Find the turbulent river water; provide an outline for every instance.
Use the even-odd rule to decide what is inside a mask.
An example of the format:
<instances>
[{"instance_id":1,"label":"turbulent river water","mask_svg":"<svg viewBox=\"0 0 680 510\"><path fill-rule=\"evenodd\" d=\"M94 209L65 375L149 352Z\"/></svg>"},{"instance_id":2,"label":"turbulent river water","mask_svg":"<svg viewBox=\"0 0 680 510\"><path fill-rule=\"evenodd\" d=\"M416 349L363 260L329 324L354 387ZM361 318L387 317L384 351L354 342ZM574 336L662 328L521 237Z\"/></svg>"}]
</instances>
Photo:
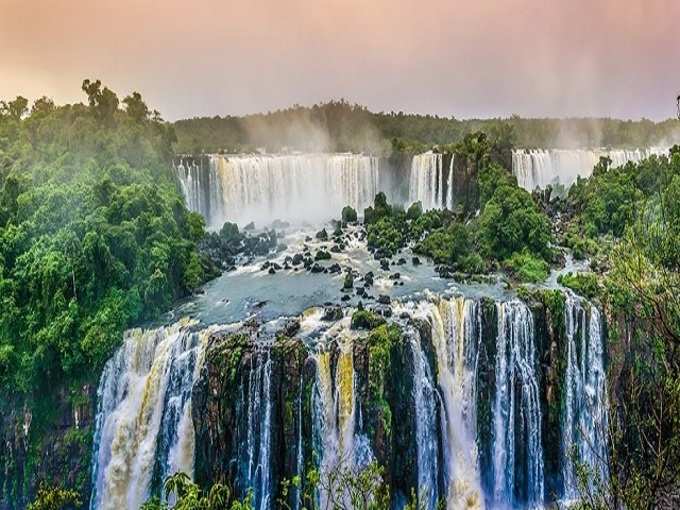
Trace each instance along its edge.
<instances>
[{"instance_id":1,"label":"turbulent river water","mask_svg":"<svg viewBox=\"0 0 680 510\"><path fill-rule=\"evenodd\" d=\"M289 269L267 274L260 259L211 281L203 293L178 306L161 325L127 331L122 347L107 363L99 385L93 460L91 509L137 508L159 489L166 476L180 470L195 475L199 435L195 428L207 410L195 408L196 385L205 384L207 356L212 340L238 330L254 317L261 335L254 337L251 356L239 366L239 381L223 405L233 405L238 424L225 468L237 490L251 489L257 509L274 508L282 475L304 475L311 463L325 473L342 463L358 469L385 455L385 445L378 442L365 394L367 371L359 332L350 327L350 316L361 300L365 306L376 301L342 291L344 274ZM414 453L409 461L390 456L388 470L397 507L408 499L407 485L414 488L423 507L433 509L441 499L448 508L536 508L557 500L570 501L578 497L574 460L601 472L606 452L607 389L605 375L605 329L599 309L564 289L563 316L549 319L559 325L563 390L557 412L546 403L554 386L547 372L545 354L557 348L546 333L548 319L498 283L465 284L438 278L431 263L414 264L408 249L399 254L389 270L384 270L367 249L357 227L349 227L346 249L321 265L337 264L360 274L375 273L371 294L391 297L391 320L400 325L406 343L397 356L404 368L400 376L385 383L388 393L403 396L389 403L405 413L398 427L406 443L389 446ZM298 219L317 224L324 215L336 216L343 204L368 205L380 182L378 161L364 155L296 156L273 162L272 158L211 158L208 173L182 166L187 202L215 225L232 215L236 196L249 215L259 208L262 220L301 215ZM434 208L451 204L443 182L452 180L438 155L428 154L414 158L410 197ZM305 364L314 372L307 392L304 379L281 382L281 359L266 331L275 331L292 317L299 321L298 339L304 347ZM279 262L307 247L312 250L330 245L312 236L317 227L292 226L282 233L286 249L268 258ZM280 441L283 408L294 425L285 444ZM324 319L324 305L343 303L340 315ZM280 401L283 382L294 389L292 400ZM308 181L309 168L322 168L322 176ZM302 506L298 490L292 501L294 508ZM307 201L313 204L311 217L304 214ZM289 192L297 204L282 199ZM207 176L220 184L199 181ZM319 500L330 497L321 490Z\"/></svg>"}]
</instances>

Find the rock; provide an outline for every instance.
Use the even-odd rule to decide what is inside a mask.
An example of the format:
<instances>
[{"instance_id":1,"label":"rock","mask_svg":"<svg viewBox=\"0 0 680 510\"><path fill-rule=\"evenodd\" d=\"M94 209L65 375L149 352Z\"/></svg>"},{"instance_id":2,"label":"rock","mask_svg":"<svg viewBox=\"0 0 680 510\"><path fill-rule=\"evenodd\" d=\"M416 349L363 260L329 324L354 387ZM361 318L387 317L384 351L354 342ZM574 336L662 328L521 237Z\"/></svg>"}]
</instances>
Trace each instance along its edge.
<instances>
[{"instance_id":1,"label":"rock","mask_svg":"<svg viewBox=\"0 0 680 510\"><path fill-rule=\"evenodd\" d=\"M328 239L328 234L325 228L324 228L320 231L315 234L316 239L323 241L327 241Z\"/></svg>"},{"instance_id":2,"label":"rock","mask_svg":"<svg viewBox=\"0 0 680 510\"><path fill-rule=\"evenodd\" d=\"M333 305L324 307L324 313L320 320L327 321L336 321L341 320L343 316L343 312L341 307L337 305Z\"/></svg>"},{"instance_id":3,"label":"rock","mask_svg":"<svg viewBox=\"0 0 680 510\"><path fill-rule=\"evenodd\" d=\"M368 272L364 277L365 287L370 287L373 285L374 281L374 276L372 272Z\"/></svg>"},{"instance_id":4,"label":"rock","mask_svg":"<svg viewBox=\"0 0 680 510\"><path fill-rule=\"evenodd\" d=\"M421 264L421 262L419 258L414 256L412 259L412 264L415 266L417 266Z\"/></svg>"},{"instance_id":5,"label":"rock","mask_svg":"<svg viewBox=\"0 0 680 510\"><path fill-rule=\"evenodd\" d=\"M336 274L341 272L341 267L339 264L335 263L328 268L328 272L331 274Z\"/></svg>"},{"instance_id":6,"label":"rock","mask_svg":"<svg viewBox=\"0 0 680 510\"><path fill-rule=\"evenodd\" d=\"M350 295L346 294L341 297L341 301L345 302L350 300L351 299Z\"/></svg>"},{"instance_id":7,"label":"rock","mask_svg":"<svg viewBox=\"0 0 680 510\"><path fill-rule=\"evenodd\" d=\"M314 263L312 267L311 268L311 272L314 273L320 273L324 271L324 267L317 263Z\"/></svg>"},{"instance_id":8,"label":"rock","mask_svg":"<svg viewBox=\"0 0 680 510\"><path fill-rule=\"evenodd\" d=\"M297 266L301 264L302 263L304 258L302 254L298 253L296 253L292 258L291 262L293 266Z\"/></svg>"},{"instance_id":9,"label":"rock","mask_svg":"<svg viewBox=\"0 0 680 510\"><path fill-rule=\"evenodd\" d=\"M330 253L323 250L318 250L315 255L315 259L316 261L323 260L328 260L332 259Z\"/></svg>"},{"instance_id":10,"label":"rock","mask_svg":"<svg viewBox=\"0 0 680 510\"><path fill-rule=\"evenodd\" d=\"M402 265L406 264L406 259L402 257L403 258L399 258L397 262L397 265Z\"/></svg>"},{"instance_id":11,"label":"rock","mask_svg":"<svg viewBox=\"0 0 680 510\"><path fill-rule=\"evenodd\" d=\"M401 279L401 276L399 272L394 272L396 273L391 274L389 278L392 280L397 280Z\"/></svg>"},{"instance_id":12,"label":"rock","mask_svg":"<svg viewBox=\"0 0 680 510\"><path fill-rule=\"evenodd\" d=\"M268 271L269 274L275 274L276 272L275 268L274 267L270 267Z\"/></svg>"},{"instance_id":13,"label":"rock","mask_svg":"<svg viewBox=\"0 0 680 510\"><path fill-rule=\"evenodd\" d=\"M290 227L290 223L286 221L278 220L280 219L276 219L272 222L271 226L274 228L281 229L286 229L286 228Z\"/></svg>"},{"instance_id":14,"label":"rock","mask_svg":"<svg viewBox=\"0 0 680 510\"><path fill-rule=\"evenodd\" d=\"M353 288L354 284L354 279L351 273L352 272L348 272L345 277L343 285L343 290L350 290Z\"/></svg>"},{"instance_id":15,"label":"rock","mask_svg":"<svg viewBox=\"0 0 680 510\"><path fill-rule=\"evenodd\" d=\"M380 258L380 263L381 269L386 270L384 271L389 271L389 262L386 258L382 258L381 260Z\"/></svg>"},{"instance_id":16,"label":"rock","mask_svg":"<svg viewBox=\"0 0 680 510\"><path fill-rule=\"evenodd\" d=\"M390 296L382 294L378 296L378 302L381 304L389 305L391 303L391 299Z\"/></svg>"},{"instance_id":17,"label":"rock","mask_svg":"<svg viewBox=\"0 0 680 510\"><path fill-rule=\"evenodd\" d=\"M271 262L269 261L265 261L262 265L260 269L263 271L269 269L270 265L271 267Z\"/></svg>"},{"instance_id":18,"label":"rock","mask_svg":"<svg viewBox=\"0 0 680 510\"><path fill-rule=\"evenodd\" d=\"M337 245L333 245L330 249L330 252L335 253L340 253L342 250L340 246L336 244Z\"/></svg>"},{"instance_id":19,"label":"rock","mask_svg":"<svg viewBox=\"0 0 680 510\"><path fill-rule=\"evenodd\" d=\"M254 222L250 222L242 229L245 231L250 231L255 230L255 224Z\"/></svg>"}]
</instances>

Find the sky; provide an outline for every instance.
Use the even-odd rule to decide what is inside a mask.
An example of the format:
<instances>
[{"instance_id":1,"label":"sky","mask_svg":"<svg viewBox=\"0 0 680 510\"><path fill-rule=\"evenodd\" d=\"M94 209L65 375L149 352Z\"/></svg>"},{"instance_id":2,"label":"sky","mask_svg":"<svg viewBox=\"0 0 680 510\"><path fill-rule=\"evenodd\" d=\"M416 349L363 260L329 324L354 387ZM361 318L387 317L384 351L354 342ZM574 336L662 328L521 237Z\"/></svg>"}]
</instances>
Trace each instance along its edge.
<instances>
[{"instance_id":1,"label":"sky","mask_svg":"<svg viewBox=\"0 0 680 510\"><path fill-rule=\"evenodd\" d=\"M239 115L341 98L368 106L373 111L399 111L471 118L517 115L529 117L599 116L662 119L675 115L675 98L680 92L680 1L676 0L259 0L94 0L0 0L0 98L50 96L58 103L84 101L80 86L84 78L98 78L122 97L135 89L168 120L198 116Z\"/></svg>"}]
</instances>

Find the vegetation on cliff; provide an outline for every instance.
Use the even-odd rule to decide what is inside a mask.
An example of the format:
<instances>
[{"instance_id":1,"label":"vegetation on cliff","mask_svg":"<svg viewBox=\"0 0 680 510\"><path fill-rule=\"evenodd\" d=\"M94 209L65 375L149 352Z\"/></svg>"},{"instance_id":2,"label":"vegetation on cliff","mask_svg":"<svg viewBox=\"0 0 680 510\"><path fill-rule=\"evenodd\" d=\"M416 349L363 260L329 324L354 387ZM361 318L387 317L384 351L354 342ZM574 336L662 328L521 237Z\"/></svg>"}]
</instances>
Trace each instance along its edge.
<instances>
[{"instance_id":1,"label":"vegetation on cliff","mask_svg":"<svg viewBox=\"0 0 680 510\"><path fill-rule=\"evenodd\" d=\"M187 210L170 169L174 130L146 106L137 92L121 100L99 81L82 83L89 104L57 106L47 98L37 100L30 111L23 97L5 104L0 115L0 293L3 312L0 317L0 386L7 390L25 392L53 388L61 382L75 383L96 374L122 340L122 331L132 323L153 318L204 281L208 273L195 245L205 232L202 217Z\"/></svg>"}]
</instances>

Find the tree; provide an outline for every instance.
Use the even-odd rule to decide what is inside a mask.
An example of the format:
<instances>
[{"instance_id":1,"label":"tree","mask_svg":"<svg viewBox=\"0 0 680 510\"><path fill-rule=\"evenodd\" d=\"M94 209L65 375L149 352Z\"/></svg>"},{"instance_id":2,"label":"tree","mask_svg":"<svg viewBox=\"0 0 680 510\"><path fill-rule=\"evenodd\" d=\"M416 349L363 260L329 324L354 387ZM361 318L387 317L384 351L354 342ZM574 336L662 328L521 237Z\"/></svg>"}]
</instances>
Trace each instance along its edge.
<instances>
[{"instance_id":1,"label":"tree","mask_svg":"<svg viewBox=\"0 0 680 510\"><path fill-rule=\"evenodd\" d=\"M19 121L28 111L28 100L21 96L17 96L14 100L7 102L4 101L0 102L0 114L5 115L14 120Z\"/></svg>"},{"instance_id":2,"label":"tree","mask_svg":"<svg viewBox=\"0 0 680 510\"><path fill-rule=\"evenodd\" d=\"M124 98L123 102L126 106L126 111L132 118L136 122L140 123L146 120L149 116L150 112L147 106L144 102L140 93L138 92L133 92L132 94ZM154 112L155 116L158 117L157 112Z\"/></svg>"}]
</instances>

